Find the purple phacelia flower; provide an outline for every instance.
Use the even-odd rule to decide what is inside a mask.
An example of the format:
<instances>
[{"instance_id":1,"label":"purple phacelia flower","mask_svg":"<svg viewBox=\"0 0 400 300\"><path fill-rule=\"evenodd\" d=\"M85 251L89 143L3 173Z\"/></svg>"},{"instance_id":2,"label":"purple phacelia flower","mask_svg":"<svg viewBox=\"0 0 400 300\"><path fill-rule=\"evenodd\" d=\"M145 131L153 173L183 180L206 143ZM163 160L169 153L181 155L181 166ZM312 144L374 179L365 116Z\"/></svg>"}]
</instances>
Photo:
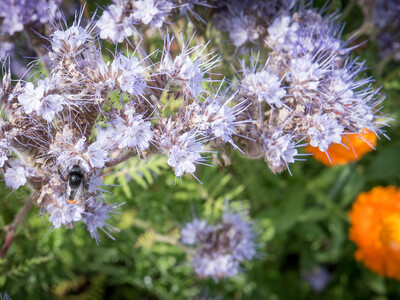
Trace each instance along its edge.
<instances>
[{"instance_id":1,"label":"purple phacelia flower","mask_svg":"<svg viewBox=\"0 0 400 300\"><path fill-rule=\"evenodd\" d=\"M146 150L150 146L150 142L153 140L154 134L152 127L151 122L145 119L144 116L136 112L133 106L130 107L126 106L124 116L118 116L118 115L111 119L111 122L115 129L115 134L112 138L116 144L119 149L131 148L135 148L142 151Z\"/></svg>"},{"instance_id":2,"label":"purple phacelia flower","mask_svg":"<svg viewBox=\"0 0 400 300\"><path fill-rule=\"evenodd\" d=\"M325 152L328 148L331 143L341 143L342 135L344 132L344 127L338 123L338 121L326 114L321 115L314 115L310 121L310 122L307 134L310 140L310 145L314 147L318 147L321 152Z\"/></svg>"},{"instance_id":3,"label":"purple phacelia flower","mask_svg":"<svg viewBox=\"0 0 400 300\"><path fill-rule=\"evenodd\" d=\"M73 227L73 223L81 220L83 216L84 210L84 205L80 205L72 204L68 203L65 197L65 194L61 195L53 195L53 202L46 206L46 212L49 213L49 221L52 225L53 228L59 228L63 225L71 228Z\"/></svg>"},{"instance_id":4,"label":"purple phacelia flower","mask_svg":"<svg viewBox=\"0 0 400 300\"><path fill-rule=\"evenodd\" d=\"M100 240L100 235L98 231L99 229L105 233L111 239L116 240L111 234L112 231L120 232L118 231L120 230L106 223L106 220L110 218L116 211L121 205L109 204L105 204L102 200L97 200L92 197L85 201L86 209L82 217L83 220L92 238L95 238L97 245Z\"/></svg>"},{"instance_id":5,"label":"purple phacelia flower","mask_svg":"<svg viewBox=\"0 0 400 300\"><path fill-rule=\"evenodd\" d=\"M229 254L217 254L212 256L195 256L192 261L191 264L193 267L196 274L200 277L211 277L215 279L221 278L230 277L237 275L239 271L239 261L235 260L233 256Z\"/></svg>"},{"instance_id":6,"label":"purple phacelia flower","mask_svg":"<svg viewBox=\"0 0 400 300\"><path fill-rule=\"evenodd\" d=\"M116 83L121 90L130 94L138 96L142 95L146 86L146 82L144 77L144 73L145 69L137 58L133 56L129 58L123 55L124 54L119 54L115 59L111 65L111 71L116 79Z\"/></svg>"},{"instance_id":7,"label":"purple phacelia flower","mask_svg":"<svg viewBox=\"0 0 400 300\"><path fill-rule=\"evenodd\" d=\"M52 53L49 57L54 57L54 53L62 57L65 56L69 56L74 57L78 56L81 52L85 50L85 45L93 39L91 32L90 33L92 24L89 24L88 27L84 28L74 23L74 25L64 30L60 29L55 30L51 35L50 38Z\"/></svg>"},{"instance_id":8,"label":"purple phacelia flower","mask_svg":"<svg viewBox=\"0 0 400 300\"><path fill-rule=\"evenodd\" d=\"M18 189L21 186L25 185L27 181L28 170L27 167L21 161L17 160L10 160L9 163L10 166L5 168L5 170L4 177L6 186L10 187L14 190Z\"/></svg>"},{"instance_id":9,"label":"purple phacelia flower","mask_svg":"<svg viewBox=\"0 0 400 300\"><path fill-rule=\"evenodd\" d=\"M243 90L243 94L252 99L254 99L259 102L266 102L273 108L281 108L283 105L283 101L282 99L286 94L285 88L281 87L281 83L282 79L275 74L271 73L266 70L262 70L256 73L246 72L246 73L241 80L240 86Z\"/></svg>"},{"instance_id":10,"label":"purple phacelia flower","mask_svg":"<svg viewBox=\"0 0 400 300\"><path fill-rule=\"evenodd\" d=\"M160 28L165 21L165 17L169 14L173 7L173 5L170 1L166 0L136 0L134 4L133 14L132 15L134 19L146 25L149 24L154 28Z\"/></svg>"},{"instance_id":11,"label":"purple phacelia flower","mask_svg":"<svg viewBox=\"0 0 400 300\"><path fill-rule=\"evenodd\" d=\"M101 39L110 39L114 43L119 43L123 42L125 38L132 36L134 31L132 27L133 21L132 19L124 15L124 7L117 5L112 5L108 6L106 10L104 10L103 14L97 22L96 25L100 30L99 34Z\"/></svg>"},{"instance_id":12,"label":"purple phacelia flower","mask_svg":"<svg viewBox=\"0 0 400 300\"><path fill-rule=\"evenodd\" d=\"M171 146L167 146L168 148L168 165L172 167L177 177L181 177L183 175L187 173L194 175L196 169L196 165L204 161L206 159L201 156L202 151L203 153L204 146L201 142L197 141L195 133L187 132L177 138L175 142Z\"/></svg>"},{"instance_id":13,"label":"purple phacelia flower","mask_svg":"<svg viewBox=\"0 0 400 300\"><path fill-rule=\"evenodd\" d=\"M102 148L102 143L94 142L87 146L85 137L78 138L74 137L68 141L64 141L61 145L55 146L50 153L56 156L56 165L65 167L66 166L71 166L80 164L84 171L89 173L93 168L98 168L100 169L104 167L106 162L109 161L108 155L108 151Z\"/></svg>"},{"instance_id":14,"label":"purple phacelia flower","mask_svg":"<svg viewBox=\"0 0 400 300\"><path fill-rule=\"evenodd\" d=\"M244 261L253 259L256 254L254 239L255 237L252 226L248 222L243 219L243 215L236 213L232 213L226 210L223 215L221 220L214 225L208 225L206 221L195 219L184 227L181 232L182 238L182 242L195 247L196 252L191 262L195 272L200 277L211 277L215 279L234 276L239 273L239 264Z\"/></svg>"},{"instance_id":15,"label":"purple phacelia flower","mask_svg":"<svg viewBox=\"0 0 400 300\"><path fill-rule=\"evenodd\" d=\"M8 34L11 36L23 30L25 25L32 24L36 22L44 24L59 17L58 8L62 1L42 0L29 1L23 0L2 0L0 3L0 29L2 34Z\"/></svg>"},{"instance_id":16,"label":"purple phacelia flower","mask_svg":"<svg viewBox=\"0 0 400 300\"><path fill-rule=\"evenodd\" d=\"M209 73L221 60L219 56L212 53L205 54L206 46L200 46L189 47L191 40L188 41L184 46L180 54L173 59L170 50L171 44L174 38L171 38L167 35L164 40L164 47L163 56L157 71L162 74L167 76L171 82L181 87L183 95L186 97L191 97L196 98L203 90L202 83L212 81L204 76Z\"/></svg>"},{"instance_id":17,"label":"purple phacelia flower","mask_svg":"<svg viewBox=\"0 0 400 300\"><path fill-rule=\"evenodd\" d=\"M183 229L182 227L181 233L181 237L182 243L189 245L193 245L197 242L198 238L197 236L200 234L208 233L211 229L205 220L200 220L196 218L194 218L192 222L187 223Z\"/></svg>"},{"instance_id":18,"label":"purple phacelia flower","mask_svg":"<svg viewBox=\"0 0 400 300\"><path fill-rule=\"evenodd\" d=\"M265 152L264 158L268 165L268 166L273 173L279 173L283 170L289 169L289 164L294 163L298 154L296 147L296 142L294 141L294 137L289 134L285 134L281 131L275 131L272 135L264 137L263 142L263 149Z\"/></svg>"},{"instance_id":19,"label":"purple phacelia flower","mask_svg":"<svg viewBox=\"0 0 400 300\"><path fill-rule=\"evenodd\" d=\"M304 56L295 58L292 59L290 65L289 79L291 83L291 90L293 94L297 97L301 97L304 95L312 95L317 92L321 85L321 81L323 80L323 76L327 73L329 66L326 61L320 62L316 58L309 54L305 54Z\"/></svg>"},{"instance_id":20,"label":"purple phacelia flower","mask_svg":"<svg viewBox=\"0 0 400 300\"><path fill-rule=\"evenodd\" d=\"M275 50L280 51L284 50L287 51L291 51L295 46L298 39L298 34L297 32L299 28L299 24L293 21L289 15L281 15L274 20L272 24L268 28L268 35L266 39L267 44Z\"/></svg>"},{"instance_id":21,"label":"purple phacelia flower","mask_svg":"<svg viewBox=\"0 0 400 300\"><path fill-rule=\"evenodd\" d=\"M63 108L63 104L65 104L65 98L61 95L56 94L52 94L52 91L55 87L55 83L51 82L47 77L43 80L39 80L36 89L31 82L27 82L24 88L24 92L18 96L18 100L22 105L26 114L30 114L34 111L39 115L43 117L46 121L51 122L54 118L56 114L60 112Z\"/></svg>"},{"instance_id":22,"label":"purple phacelia flower","mask_svg":"<svg viewBox=\"0 0 400 300\"><path fill-rule=\"evenodd\" d=\"M257 20L254 15L246 15L243 11L237 10L232 10L220 14L216 16L215 20L217 28L224 31L228 32L231 40L234 46L239 47L243 45L249 41L253 42L258 39L260 35L259 30L256 24Z\"/></svg>"}]
</instances>

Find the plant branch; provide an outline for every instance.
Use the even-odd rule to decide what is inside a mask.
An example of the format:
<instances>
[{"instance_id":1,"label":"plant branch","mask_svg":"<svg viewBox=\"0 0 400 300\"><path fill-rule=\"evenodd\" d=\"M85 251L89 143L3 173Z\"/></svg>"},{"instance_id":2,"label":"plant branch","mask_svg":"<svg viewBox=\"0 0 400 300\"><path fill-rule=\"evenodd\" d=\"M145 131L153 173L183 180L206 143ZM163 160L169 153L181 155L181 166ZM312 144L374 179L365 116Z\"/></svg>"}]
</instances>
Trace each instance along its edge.
<instances>
[{"instance_id":1,"label":"plant branch","mask_svg":"<svg viewBox=\"0 0 400 300\"><path fill-rule=\"evenodd\" d=\"M114 159L113 160L106 162L105 166L108 168L109 168L113 167L126 160L137 155L138 154L134 151L131 151L131 150L123 152L123 151L119 149L114 151L113 152L110 156ZM105 172L106 175L109 172Z\"/></svg>"},{"instance_id":2,"label":"plant branch","mask_svg":"<svg viewBox=\"0 0 400 300\"><path fill-rule=\"evenodd\" d=\"M4 258L15 236L15 233L18 226L22 221L24 221L27 214L29 210L32 205L34 196L30 195L24 205L14 218L13 222L10 225L6 226L5 231L7 232L6 236L5 241L1 250L0 255L1 258Z\"/></svg>"}]
</instances>

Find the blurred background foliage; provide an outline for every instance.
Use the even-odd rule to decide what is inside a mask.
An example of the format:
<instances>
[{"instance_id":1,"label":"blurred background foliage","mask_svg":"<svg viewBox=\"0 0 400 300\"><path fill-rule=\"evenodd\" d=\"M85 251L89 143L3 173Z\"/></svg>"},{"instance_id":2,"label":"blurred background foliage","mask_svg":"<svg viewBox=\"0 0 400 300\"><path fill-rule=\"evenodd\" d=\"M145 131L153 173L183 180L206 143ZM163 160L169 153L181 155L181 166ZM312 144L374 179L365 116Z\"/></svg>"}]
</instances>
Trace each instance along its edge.
<instances>
[{"instance_id":1,"label":"blurred background foliage","mask_svg":"<svg viewBox=\"0 0 400 300\"><path fill-rule=\"evenodd\" d=\"M381 85L387 97L384 110L394 119L387 133L391 141L383 139L378 142L377 150L368 154L359 162L343 166L327 167L309 157L306 162L299 162L291 167L292 176L287 172L274 176L262 160L246 160L238 153L234 153L230 167L200 167L196 175L204 184L187 175L175 184L175 176L168 166L164 156L152 156L145 161L134 158L119 166L105 178L110 202L123 202L120 212L108 222L119 229L114 241L103 235L99 246L81 225L72 230L66 229L51 230L46 217L40 217L37 208L31 209L24 223L18 228L17 235L5 258L0 259L0 293L8 292L12 299L269 299L400 299L400 283L376 275L354 260L355 245L348 239L349 222L347 212L358 193L379 185L400 185L400 133L399 129L400 97L400 63L392 61L382 63L376 43L366 35L360 35L356 42L369 41L355 50L355 54L366 60L369 67L368 74L375 77L377 86ZM255 221L259 247L257 259L243 264L243 272L237 277L217 281L196 278L189 264L190 259L179 241L179 229L194 216L211 220L222 214L227 200L234 207L248 210ZM209 49L222 53L226 59L217 72L233 76L231 65L239 57L248 57L248 51L234 54L226 41L227 37L214 29L211 24L197 24L196 30L204 39L195 38L194 43L212 39ZM5 227L24 204L29 191L20 189L11 194L1 181L0 198L0 242L5 238ZM330 9L349 10L344 19L346 25L343 36L348 36L363 23L363 15L359 6L351 1L331 1ZM311 272L321 269L329 273L329 282L323 290L315 291L306 279ZM144 40L142 45L149 53L162 46L162 40L155 34L155 38ZM187 38L194 34L194 26L185 24L181 29L177 23L175 30ZM89 1L88 6L92 12L99 6L107 5L107 1ZM324 1L315 1L314 6L322 5Z\"/></svg>"}]
</instances>

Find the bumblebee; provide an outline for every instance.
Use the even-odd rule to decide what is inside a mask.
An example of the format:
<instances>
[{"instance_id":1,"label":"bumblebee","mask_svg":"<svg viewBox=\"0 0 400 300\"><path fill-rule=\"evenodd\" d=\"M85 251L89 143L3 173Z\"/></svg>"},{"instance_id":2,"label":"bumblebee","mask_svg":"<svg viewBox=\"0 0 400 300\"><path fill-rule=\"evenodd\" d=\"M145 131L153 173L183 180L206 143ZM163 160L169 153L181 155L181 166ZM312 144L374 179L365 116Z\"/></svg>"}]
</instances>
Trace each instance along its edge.
<instances>
[{"instance_id":1,"label":"bumblebee","mask_svg":"<svg viewBox=\"0 0 400 300\"><path fill-rule=\"evenodd\" d=\"M65 179L59 170L60 177L62 180L68 183L67 188L67 202L73 204L79 204L84 203L84 190L87 184L86 185L87 178L86 180L86 175L82 168L78 165L74 165L69 172Z\"/></svg>"}]
</instances>

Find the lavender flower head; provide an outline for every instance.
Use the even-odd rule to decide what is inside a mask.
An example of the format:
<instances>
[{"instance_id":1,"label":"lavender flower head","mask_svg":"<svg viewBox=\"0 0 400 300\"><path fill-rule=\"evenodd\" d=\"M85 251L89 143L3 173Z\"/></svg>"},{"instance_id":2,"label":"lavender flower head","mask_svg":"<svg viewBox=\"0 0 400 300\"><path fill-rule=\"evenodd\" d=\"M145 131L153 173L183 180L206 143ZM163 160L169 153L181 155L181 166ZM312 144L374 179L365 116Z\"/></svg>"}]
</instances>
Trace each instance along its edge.
<instances>
[{"instance_id":1,"label":"lavender flower head","mask_svg":"<svg viewBox=\"0 0 400 300\"><path fill-rule=\"evenodd\" d=\"M205 0L165 0L137 1L114 0L98 19L84 20L82 10L71 25L65 20L52 19L38 6L20 1L0 3L1 30L10 36L35 22L51 24L48 32L40 32L42 64L46 66L46 76L31 68L32 76L12 82L10 71L5 63L0 88L0 101L4 117L0 121L0 163L7 186L14 190L27 185L35 195L35 202L43 215L47 214L53 229L61 227L73 228L75 222L83 222L92 238L99 242L101 230L112 239L111 232L119 231L106 223L120 206L107 202L101 187L103 175L133 156L145 158L153 154L163 154L176 177L195 176L199 165L207 165L210 154L217 158L219 153L230 153L233 148L252 158L263 157L272 173L286 171L300 156L298 148L308 143L324 152L333 143L340 143L344 134L362 132L365 128L380 136L387 121L380 111L383 97L371 84L373 80L362 76L364 63L350 57L349 42L340 41L341 25L336 23L337 15L325 15L307 5L294 5L294 1L276 0L272 6L262 1L223 1L218 4L220 18L217 27L227 30L236 48L256 42L269 50L266 62L254 54L249 61L243 60L232 82L225 80L215 71L222 59L220 54L209 50L209 43L197 44L194 35L186 40L181 36L162 35L163 28L198 5L210 7ZM219 224L209 225L204 221L195 220L182 231L182 242L198 247L192 263L199 276L218 278L238 274L240 262L254 258L254 235L249 224L238 214L226 211ZM148 56L135 39L147 30L160 35L164 42L162 48ZM81 180L78 200L74 199L69 180L72 170L79 166ZM131 51L108 51L99 39L107 39L116 44L125 41ZM10 45L3 45L6 53Z\"/></svg>"},{"instance_id":2,"label":"lavender flower head","mask_svg":"<svg viewBox=\"0 0 400 300\"><path fill-rule=\"evenodd\" d=\"M371 84L373 80L360 75L364 70L364 63L350 57L350 48L346 48L350 41L340 42L341 25L336 23L337 15L323 15L318 11L306 6L300 6L278 12L272 19L265 32L265 45L271 48L267 61L262 63L258 55L251 58L249 62L241 61L242 68L238 73L236 84L238 93L234 100L238 103L250 100L246 113L254 122L238 128L238 135L245 135L252 139L244 143L243 151L248 158L264 157L271 171L277 173L290 168L289 164L294 162L297 154L296 147L307 143L325 153L332 143L341 143L343 134L358 133L368 129L377 135L385 133L383 129L390 119L381 114L381 104L384 98Z\"/></svg>"},{"instance_id":3,"label":"lavender flower head","mask_svg":"<svg viewBox=\"0 0 400 300\"><path fill-rule=\"evenodd\" d=\"M254 241L255 237L252 226L248 222L244 220L243 215L239 213L232 213L226 210L223 215L221 220L214 225L210 225L204 220L200 220L196 218L191 222L187 223L181 231L182 242L188 245L194 246L196 251L191 263L195 272L200 277L211 277L216 280L220 278L234 276L239 273L240 267L240 263L246 260L250 260L254 258L256 254L255 245Z\"/></svg>"},{"instance_id":4,"label":"lavender flower head","mask_svg":"<svg viewBox=\"0 0 400 300\"><path fill-rule=\"evenodd\" d=\"M318 267L302 274L303 279L311 286L314 291L319 292L323 291L329 283L331 280L332 275L330 274L326 268L322 267Z\"/></svg>"},{"instance_id":5,"label":"lavender flower head","mask_svg":"<svg viewBox=\"0 0 400 300\"><path fill-rule=\"evenodd\" d=\"M163 36L165 43L160 62L152 63L142 50L136 49L132 54L116 53L108 56L97 40L106 37L117 42L131 34L130 30L114 33L127 24L120 14L125 1L115 1L98 21L88 20L86 26L82 26L83 11L77 14L72 24L52 22L52 33L45 39L48 46L44 59L49 68L48 78L35 72L32 81L19 80L13 87L9 71L5 68L0 97L5 117L1 120L0 133L0 162L4 171L6 185L15 190L27 184L35 193L35 204L39 206L41 215L47 215L53 230L62 227L73 228L77 222L83 222L92 238L99 242L101 230L112 239L111 233L119 231L107 223L109 218L117 212L118 204L107 203L101 187L104 170L117 165L132 156L143 158L154 153L162 153L168 157L168 164L178 178L188 174L194 176L198 165L207 163L205 152L214 153L217 148L227 145L239 149L234 140L237 128L250 120L239 118L246 108L246 102L234 103L234 93L223 91L215 93L204 89L202 84L211 84L211 70L220 62L220 56L206 51L207 45L192 45L193 39L183 42L183 48L177 53L171 52L171 46L176 40L169 35ZM146 3L137 0L131 13L134 20L159 26L158 20L164 20L160 14L168 14L173 2L157 1ZM154 5L154 11L142 11L145 15L138 14L138 10L149 4ZM71 176L80 176L75 188L71 184ZM168 93L174 104L165 103L162 99ZM19 159L10 159L14 154ZM115 25L107 27L107 22ZM127 14L125 6L122 13Z\"/></svg>"},{"instance_id":6,"label":"lavender flower head","mask_svg":"<svg viewBox=\"0 0 400 300\"><path fill-rule=\"evenodd\" d=\"M26 25L33 25L35 22L43 24L53 20L54 17L59 17L58 10L58 6L61 5L62 1L43 0L32 1L20 0L4 0L0 2L0 32L3 34L7 34L11 36L18 32L22 31Z\"/></svg>"}]
</instances>

